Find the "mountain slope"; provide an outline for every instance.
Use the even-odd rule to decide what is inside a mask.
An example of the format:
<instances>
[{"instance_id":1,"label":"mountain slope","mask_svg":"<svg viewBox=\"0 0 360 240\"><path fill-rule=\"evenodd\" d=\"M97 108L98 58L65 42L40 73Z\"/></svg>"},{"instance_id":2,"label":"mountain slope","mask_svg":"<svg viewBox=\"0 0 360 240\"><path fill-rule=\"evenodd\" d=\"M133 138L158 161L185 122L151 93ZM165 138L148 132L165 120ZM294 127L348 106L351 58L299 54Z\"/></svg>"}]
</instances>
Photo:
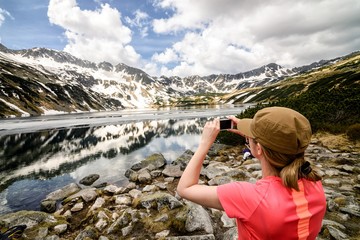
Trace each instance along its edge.
<instances>
[{"instance_id":1,"label":"mountain slope","mask_svg":"<svg viewBox=\"0 0 360 240\"><path fill-rule=\"evenodd\" d=\"M299 73L331 63L331 61L323 61L306 66L292 69L284 68L274 63L243 73L202 76L191 76L183 78L177 77L153 77L141 70L120 63L114 66L108 62L94 63L74 57L68 53L44 48L37 48L22 50L11 50L0 44L0 117L39 115L46 114L91 111L103 111L127 108L142 108L147 107L190 104L215 102L219 103L220 99L216 97L193 97L197 95L206 95L210 93L225 94L241 89L271 85L291 76L295 76Z\"/></svg>"},{"instance_id":2,"label":"mountain slope","mask_svg":"<svg viewBox=\"0 0 360 240\"><path fill-rule=\"evenodd\" d=\"M321 130L328 131L334 133L345 132L349 126L359 123L360 115L360 51L347 56L333 64L328 66L319 68L315 70L289 78L272 85L254 88L244 89L223 97L225 101L230 103L245 102L253 102L264 103L248 111L243 117L251 117L258 110L266 106L283 106L292 108L304 114L310 120L314 132Z\"/></svg>"}]
</instances>

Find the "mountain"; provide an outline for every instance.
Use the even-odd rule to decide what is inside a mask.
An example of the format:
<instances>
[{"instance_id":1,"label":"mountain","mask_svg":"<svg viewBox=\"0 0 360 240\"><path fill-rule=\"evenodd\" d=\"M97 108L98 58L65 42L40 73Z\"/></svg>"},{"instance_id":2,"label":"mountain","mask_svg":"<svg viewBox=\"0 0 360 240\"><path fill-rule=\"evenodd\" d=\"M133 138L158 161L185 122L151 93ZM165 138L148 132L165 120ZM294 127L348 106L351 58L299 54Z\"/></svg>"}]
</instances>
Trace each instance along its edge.
<instances>
[{"instance_id":1,"label":"mountain","mask_svg":"<svg viewBox=\"0 0 360 240\"><path fill-rule=\"evenodd\" d=\"M95 63L77 58L66 52L41 48L36 48L21 50L11 50L0 44L0 117L24 116L73 112L104 111L128 108L137 108L170 105L195 104L202 101L208 103L212 101L218 103L222 100L218 97L209 98L193 97L200 95L230 93L242 89L270 85L289 77L332 63L331 61L322 61L306 66L291 69L272 63L247 72L235 74L224 74L204 76L191 76L183 78L173 76L152 77L142 70L120 63L115 66L107 62Z\"/></svg>"}]
</instances>

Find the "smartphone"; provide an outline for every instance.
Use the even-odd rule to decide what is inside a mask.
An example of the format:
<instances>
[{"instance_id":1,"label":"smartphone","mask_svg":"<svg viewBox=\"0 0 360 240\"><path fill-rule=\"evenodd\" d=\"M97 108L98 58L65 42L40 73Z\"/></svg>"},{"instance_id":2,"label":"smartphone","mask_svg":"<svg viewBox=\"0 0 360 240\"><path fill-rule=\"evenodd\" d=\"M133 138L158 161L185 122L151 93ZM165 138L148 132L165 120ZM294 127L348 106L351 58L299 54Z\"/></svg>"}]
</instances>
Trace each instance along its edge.
<instances>
[{"instance_id":1,"label":"smartphone","mask_svg":"<svg viewBox=\"0 0 360 240\"><path fill-rule=\"evenodd\" d=\"M231 119L220 119L220 130L232 129L233 127L233 123Z\"/></svg>"}]
</instances>

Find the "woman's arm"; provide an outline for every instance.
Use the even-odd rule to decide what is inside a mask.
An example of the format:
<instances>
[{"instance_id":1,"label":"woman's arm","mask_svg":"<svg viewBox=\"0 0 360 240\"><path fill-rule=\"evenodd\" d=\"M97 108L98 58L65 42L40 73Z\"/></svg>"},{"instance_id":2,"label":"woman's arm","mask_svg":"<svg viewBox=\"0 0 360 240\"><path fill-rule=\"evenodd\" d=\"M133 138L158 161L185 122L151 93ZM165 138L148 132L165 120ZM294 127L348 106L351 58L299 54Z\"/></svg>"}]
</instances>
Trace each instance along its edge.
<instances>
[{"instance_id":1,"label":"woman's arm","mask_svg":"<svg viewBox=\"0 0 360 240\"><path fill-rule=\"evenodd\" d=\"M218 209L223 210L217 194L217 186L210 186L202 185L198 184L200 173L202 166L204 160L209 150L216 138L220 130L220 126L219 119L214 120L206 123L204 128L198 148L194 154L192 158L188 164L181 177L177 187L177 191L180 196L186 199L204 206Z\"/></svg>"}]
</instances>

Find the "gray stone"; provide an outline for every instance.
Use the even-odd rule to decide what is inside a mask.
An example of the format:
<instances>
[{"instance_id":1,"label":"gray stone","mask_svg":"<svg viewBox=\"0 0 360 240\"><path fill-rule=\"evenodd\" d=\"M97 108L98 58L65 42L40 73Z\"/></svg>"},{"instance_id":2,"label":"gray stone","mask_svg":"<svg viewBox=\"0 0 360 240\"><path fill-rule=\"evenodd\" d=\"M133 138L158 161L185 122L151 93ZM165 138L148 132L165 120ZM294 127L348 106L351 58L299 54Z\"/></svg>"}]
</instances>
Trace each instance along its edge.
<instances>
[{"instance_id":1,"label":"gray stone","mask_svg":"<svg viewBox=\"0 0 360 240\"><path fill-rule=\"evenodd\" d=\"M126 177L131 181L136 182L138 179L138 173L135 171L131 169L128 169L127 171L126 169L125 176Z\"/></svg>"},{"instance_id":2,"label":"gray stone","mask_svg":"<svg viewBox=\"0 0 360 240\"><path fill-rule=\"evenodd\" d=\"M99 238L98 237L97 231L93 227L87 226L84 230L79 233L75 239L76 240L95 239Z\"/></svg>"},{"instance_id":3,"label":"gray stone","mask_svg":"<svg viewBox=\"0 0 360 240\"><path fill-rule=\"evenodd\" d=\"M234 180L231 177L227 176L218 176L212 179L208 182L208 185L213 186L215 185L216 186L232 182Z\"/></svg>"},{"instance_id":4,"label":"gray stone","mask_svg":"<svg viewBox=\"0 0 360 240\"><path fill-rule=\"evenodd\" d=\"M100 231L104 230L108 224L108 222L104 219L100 219L96 222L95 227L95 228L99 230Z\"/></svg>"},{"instance_id":5,"label":"gray stone","mask_svg":"<svg viewBox=\"0 0 360 240\"><path fill-rule=\"evenodd\" d=\"M155 237L156 239L163 238L167 237L170 233L170 231L168 230L164 230L160 232L155 235Z\"/></svg>"},{"instance_id":6,"label":"gray stone","mask_svg":"<svg viewBox=\"0 0 360 240\"><path fill-rule=\"evenodd\" d=\"M173 165L180 165L182 171L183 170L184 170L188 163L191 159L194 153L190 150L186 150L183 154L171 163Z\"/></svg>"},{"instance_id":7,"label":"gray stone","mask_svg":"<svg viewBox=\"0 0 360 240\"><path fill-rule=\"evenodd\" d=\"M121 229L122 235L123 236L128 236L131 232L133 230L133 226L130 225Z\"/></svg>"},{"instance_id":8,"label":"gray stone","mask_svg":"<svg viewBox=\"0 0 360 240\"><path fill-rule=\"evenodd\" d=\"M157 190L159 188L157 186L153 185L146 185L143 189L142 191L145 192L153 192Z\"/></svg>"},{"instance_id":9,"label":"gray stone","mask_svg":"<svg viewBox=\"0 0 360 240\"><path fill-rule=\"evenodd\" d=\"M141 191L136 189L133 189L129 191L129 195L133 198L139 198L142 194L142 192Z\"/></svg>"},{"instance_id":10,"label":"gray stone","mask_svg":"<svg viewBox=\"0 0 360 240\"><path fill-rule=\"evenodd\" d=\"M84 207L83 202L78 202L80 203L76 203L71 209L71 212L76 212L81 211Z\"/></svg>"},{"instance_id":11,"label":"gray stone","mask_svg":"<svg viewBox=\"0 0 360 240\"><path fill-rule=\"evenodd\" d=\"M221 220L223 224L223 226L227 228L231 228L235 226L236 226L236 222L235 219L231 218L228 217L225 212L222 212Z\"/></svg>"},{"instance_id":12,"label":"gray stone","mask_svg":"<svg viewBox=\"0 0 360 240\"><path fill-rule=\"evenodd\" d=\"M180 165L166 165L165 169L162 172L163 175L169 177L180 177L182 175L183 171L181 169Z\"/></svg>"},{"instance_id":13,"label":"gray stone","mask_svg":"<svg viewBox=\"0 0 360 240\"><path fill-rule=\"evenodd\" d=\"M53 200L58 201L56 200L61 200L81 190L81 189L77 184L73 183L72 183L68 185L47 195L45 199L48 200Z\"/></svg>"},{"instance_id":14,"label":"gray stone","mask_svg":"<svg viewBox=\"0 0 360 240\"><path fill-rule=\"evenodd\" d=\"M67 198L66 201L70 201L77 198L81 197L85 202L89 202L95 199L98 195L96 189L97 188L85 188L87 189L83 189L75 194L72 195Z\"/></svg>"},{"instance_id":15,"label":"gray stone","mask_svg":"<svg viewBox=\"0 0 360 240\"><path fill-rule=\"evenodd\" d=\"M115 196L115 203L118 204L122 205L126 205L130 206L132 202L131 198L127 196Z\"/></svg>"},{"instance_id":16,"label":"gray stone","mask_svg":"<svg viewBox=\"0 0 360 240\"><path fill-rule=\"evenodd\" d=\"M48 235L49 231L48 227L40 227L38 230L37 238L39 239L43 239Z\"/></svg>"},{"instance_id":17,"label":"gray stone","mask_svg":"<svg viewBox=\"0 0 360 240\"><path fill-rule=\"evenodd\" d=\"M60 237L56 235L53 235L49 236L45 237L47 238L42 238L45 240L60 240Z\"/></svg>"},{"instance_id":18,"label":"gray stone","mask_svg":"<svg viewBox=\"0 0 360 240\"><path fill-rule=\"evenodd\" d=\"M188 206L189 210L186 221L185 226L186 230L189 232L200 231L204 231L209 234L214 232L212 224L211 219L207 211L200 205L187 201L186 204Z\"/></svg>"},{"instance_id":19,"label":"gray stone","mask_svg":"<svg viewBox=\"0 0 360 240\"><path fill-rule=\"evenodd\" d=\"M206 176L208 179L212 179L218 176L220 176L227 172L231 171L231 169L223 163L217 162L216 162L209 164L202 172L202 174Z\"/></svg>"},{"instance_id":20,"label":"gray stone","mask_svg":"<svg viewBox=\"0 0 360 240\"><path fill-rule=\"evenodd\" d=\"M182 203L179 201L173 196L167 193L159 192L158 193L154 193L146 195L142 195L139 200L142 207L147 208L147 209L152 208L159 210L160 210L164 207L168 207L170 209L174 209L182 206Z\"/></svg>"},{"instance_id":21,"label":"gray stone","mask_svg":"<svg viewBox=\"0 0 360 240\"><path fill-rule=\"evenodd\" d=\"M80 180L79 183L84 185L89 186L93 184L94 182L100 178L100 175L98 174L91 174L87 176Z\"/></svg>"},{"instance_id":22,"label":"gray stone","mask_svg":"<svg viewBox=\"0 0 360 240\"><path fill-rule=\"evenodd\" d=\"M68 225L67 227L67 224L58 224L60 225L56 225L54 228L54 230L57 234L61 234L64 233L67 229Z\"/></svg>"},{"instance_id":23,"label":"gray stone","mask_svg":"<svg viewBox=\"0 0 360 240\"><path fill-rule=\"evenodd\" d=\"M150 156L143 160L139 163L135 164L131 167L132 170L137 171L141 169L149 167L151 165L153 165L156 169L159 168L163 167L166 163L166 159L164 157L161 153L157 153Z\"/></svg>"},{"instance_id":24,"label":"gray stone","mask_svg":"<svg viewBox=\"0 0 360 240\"><path fill-rule=\"evenodd\" d=\"M139 169L138 176L138 181L141 183L147 183L151 182L151 180L152 178L150 173L148 169L144 168L140 170Z\"/></svg>"},{"instance_id":25,"label":"gray stone","mask_svg":"<svg viewBox=\"0 0 360 240\"><path fill-rule=\"evenodd\" d=\"M131 215L128 210L127 212L126 210L124 211L123 211L121 215L116 220L108 229L107 232L108 234L112 234L118 232L120 232L122 228L123 228L129 224L131 220Z\"/></svg>"},{"instance_id":26,"label":"gray stone","mask_svg":"<svg viewBox=\"0 0 360 240\"><path fill-rule=\"evenodd\" d=\"M225 239L228 240L238 240L238 236L237 227L234 227L230 229L224 233L223 238L225 240Z\"/></svg>"},{"instance_id":27,"label":"gray stone","mask_svg":"<svg viewBox=\"0 0 360 240\"><path fill-rule=\"evenodd\" d=\"M97 209L102 207L105 203L105 199L101 197L98 197L92 206L91 205L90 211L93 211Z\"/></svg>"},{"instance_id":28,"label":"gray stone","mask_svg":"<svg viewBox=\"0 0 360 240\"><path fill-rule=\"evenodd\" d=\"M333 239L338 240L342 240L349 239L348 235L344 233L338 229L332 226L327 226L327 228L330 234L333 238Z\"/></svg>"},{"instance_id":29,"label":"gray stone","mask_svg":"<svg viewBox=\"0 0 360 240\"><path fill-rule=\"evenodd\" d=\"M25 224L27 226L27 230L28 229L34 228L33 227L43 223L55 223L58 221L52 215L44 212L32 211L24 211L26 210L7 214L3 215L0 216L0 225L8 227L11 227L17 225Z\"/></svg>"},{"instance_id":30,"label":"gray stone","mask_svg":"<svg viewBox=\"0 0 360 240\"><path fill-rule=\"evenodd\" d=\"M54 213L56 210L56 201L54 200L45 200L41 201L40 207L41 211L43 211L49 213Z\"/></svg>"},{"instance_id":31,"label":"gray stone","mask_svg":"<svg viewBox=\"0 0 360 240\"><path fill-rule=\"evenodd\" d=\"M168 237L164 238L167 240L215 240L215 236L212 234L207 234L205 235L198 235L184 236ZM223 239L225 240L225 238Z\"/></svg>"}]
</instances>

